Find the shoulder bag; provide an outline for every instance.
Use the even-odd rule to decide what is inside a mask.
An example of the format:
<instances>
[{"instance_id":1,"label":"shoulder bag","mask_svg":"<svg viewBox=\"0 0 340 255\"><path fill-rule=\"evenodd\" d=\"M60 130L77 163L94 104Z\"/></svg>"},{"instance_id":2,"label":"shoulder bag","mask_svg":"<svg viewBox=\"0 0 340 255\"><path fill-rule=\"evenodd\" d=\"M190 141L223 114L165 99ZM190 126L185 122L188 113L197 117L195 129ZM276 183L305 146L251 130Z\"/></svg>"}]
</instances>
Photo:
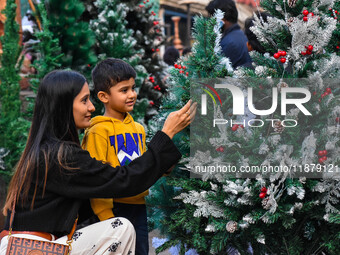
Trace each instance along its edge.
<instances>
[{"instance_id":1,"label":"shoulder bag","mask_svg":"<svg viewBox=\"0 0 340 255\"><path fill-rule=\"evenodd\" d=\"M35 240L31 239L12 236L12 234L20 233L25 234L33 234L38 232L20 231L12 231L12 226L14 218L15 210L15 203L14 201L11 215L10 222L10 226L8 236L9 239L7 248L6 255L69 255L72 249L71 245L72 241L72 237L74 233L76 226L77 219L69 235L67 235L68 239L65 244L60 244L49 241L45 241Z\"/></svg>"}]
</instances>

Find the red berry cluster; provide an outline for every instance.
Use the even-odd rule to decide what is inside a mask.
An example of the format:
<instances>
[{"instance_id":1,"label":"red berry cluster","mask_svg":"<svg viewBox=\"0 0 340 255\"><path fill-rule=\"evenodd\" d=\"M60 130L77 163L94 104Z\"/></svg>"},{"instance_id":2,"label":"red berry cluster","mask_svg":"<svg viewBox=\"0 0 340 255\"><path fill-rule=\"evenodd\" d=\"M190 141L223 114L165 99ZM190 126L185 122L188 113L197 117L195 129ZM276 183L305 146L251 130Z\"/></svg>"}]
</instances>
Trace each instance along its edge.
<instances>
[{"instance_id":1,"label":"red berry cluster","mask_svg":"<svg viewBox=\"0 0 340 255\"><path fill-rule=\"evenodd\" d=\"M159 21L153 21L153 25L155 26L159 24Z\"/></svg>"},{"instance_id":2,"label":"red berry cluster","mask_svg":"<svg viewBox=\"0 0 340 255\"><path fill-rule=\"evenodd\" d=\"M186 67L187 66L181 66L183 65L177 64L175 62L174 67L177 69L184 69L185 71Z\"/></svg>"},{"instance_id":3,"label":"red berry cluster","mask_svg":"<svg viewBox=\"0 0 340 255\"><path fill-rule=\"evenodd\" d=\"M328 154L327 150L322 150L318 152L319 160L318 160L320 164L321 164L325 163L323 162L327 160L327 156L326 155Z\"/></svg>"},{"instance_id":4,"label":"red berry cluster","mask_svg":"<svg viewBox=\"0 0 340 255\"><path fill-rule=\"evenodd\" d=\"M332 12L331 13L332 17L334 17L334 19L338 19L337 15L340 13L338 11L331 8L328 10Z\"/></svg>"},{"instance_id":5,"label":"red berry cluster","mask_svg":"<svg viewBox=\"0 0 340 255\"><path fill-rule=\"evenodd\" d=\"M326 88L325 92L321 95L321 99L322 98L332 93L332 92L330 88Z\"/></svg>"},{"instance_id":6,"label":"red berry cluster","mask_svg":"<svg viewBox=\"0 0 340 255\"><path fill-rule=\"evenodd\" d=\"M286 61L286 58L283 58L287 55L286 51L278 51L278 52L274 54L274 58L277 59L281 58L280 59L280 62L283 63L287 62Z\"/></svg>"},{"instance_id":7,"label":"red berry cluster","mask_svg":"<svg viewBox=\"0 0 340 255\"><path fill-rule=\"evenodd\" d=\"M152 52L156 52L155 51L159 52L159 49L157 47L156 49L152 48Z\"/></svg>"},{"instance_id":8,"label":"red berry cluster","mask_svg":"<svg viewBox=\"0 0 340 255\"><path fill-rule=\"evenodd\" d=\"M300 53L304 56L307 55L311 55L313 50L313 46L311 45L307 45L309 46L305 46L306 50L307 51L303 51Z\"/></svg>"},{"instance_id":9,"label":"red berry cluster","mask_svg":"<svg viewBox=\"0 0 340 255\"><path fill-rule=\"evenodd\" d=\"M221 146L217 148L216 147L216 151L220 152L224 152L224 148L225 147Z\"/></svg>"},{"instance_id":10,"label":"red berry cluster","mask_svg":"<svg viewBox=\"0 0 340 255\"><path fill-rule=\"evenodd\" d=\"M161 91L161 89L159 85L157 85L153 87L155 90Z\"/></svg>"},{"instance_id":11,"label":"red berry cluster","mask_svg":"<svg viewBox=\"0 0 340 255\"><path fill-rule=\"evenodd\" d=\"M303 20L303 21L307 22L308 20L308 16L311 17L309 16L314 16L314 13L312 12L308 12L308 10L303 10L302 14L304 15Z\"/></svg>"},{"instance_id":12,"label":"red berry cluster","mask_svg":"<svg viewBox=\"0 0 340 255\"><path fill-rule=\"evenodd\" d=\"M179 69L179 73L185 74L183 73L185 73L187 77L189 74L187 71L186 74L184 70L187 69L185 68L187 67L183 65L183 66L179 64L174 64L174 67L177 69ZM183 70L181 70L182 68Z\"/></svg>"},{"instance_id":13,"label":"red berry cluster","mask_svg":"<svg viewBox=\"0 0 340 255\"><path fill-rule=\"evenodd\" d=\"M235 131L239 128L244 128L244 126L242 125L234 124L232 127L232 131Z\"/></svg>"},{"instance_id":14,"label":"red berry cluster","mask_svg":"<svg viewBox=\"0 0 340 255\"><path fill-rule=\"evenodd\" d=\"M150 106L154 106L155 103L152 101L149 102Z\"/></svg>"},{"instance_id":15,"label":"red berry cluster","mask_svg":"<svg viewBox=\"0 0 340 255\"><path fill-rule=\"evenodd\" d=\"M149 0L145 1L143 1L143 4L145 5L140 4L139 7L142 8L144 7L147 2L149 2Z\"/></svg>"},{"instance_id":16,"label":"red berry cluster","mask_svg":"<svg viewBox=\"0 0 340 255\"><path fill-rule=\"evenodd\" d=\"M156 16L156 13L153 11L151 11L151 14L154 16Z\"/></svg>"},{"instance_id":17,"label":"red berry cluster","mask_svg":"<svg viewBox=\"0 0 340 255\"><path fill-rule=\"evenodd\" d=\"M266 187L262 187L261 190L261 194L260 192L259 196L262 200L267 194L267 188Z\"/></svg>"},{"instance_id":18,"label":"red berry cluster","mask_svg":"<svg viewBox=\"0 0 340 255\"><path fill-rule=\"evenodd\" d=\"M149 78L149 82L150 80L153 84L155 82L154 78L155 77L151 76Z\"/></svg>"}]
</instances>

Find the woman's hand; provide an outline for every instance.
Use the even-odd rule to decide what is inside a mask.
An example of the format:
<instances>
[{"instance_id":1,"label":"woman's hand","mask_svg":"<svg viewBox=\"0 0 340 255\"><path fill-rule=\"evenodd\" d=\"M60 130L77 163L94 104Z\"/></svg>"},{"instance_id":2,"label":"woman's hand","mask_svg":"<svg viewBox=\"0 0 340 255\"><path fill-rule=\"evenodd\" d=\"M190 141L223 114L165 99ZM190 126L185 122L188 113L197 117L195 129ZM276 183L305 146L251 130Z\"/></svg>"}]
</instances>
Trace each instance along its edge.
<instances>
[{"instance_id":1,"label":"woman's hand","mask_svg":"<svg viewBox=\"0 0 340 255\"><path fill-rule=\"evenodd\" d=\"M174 112L171 112L164 123L162 131L165 133L172 139L174 135L181 131L182 130L186 127L194 120L196 112L197 107L197 103L192 103L192 100L189 100L189 102L179 110Z\"/></svg>"}]
</instances>

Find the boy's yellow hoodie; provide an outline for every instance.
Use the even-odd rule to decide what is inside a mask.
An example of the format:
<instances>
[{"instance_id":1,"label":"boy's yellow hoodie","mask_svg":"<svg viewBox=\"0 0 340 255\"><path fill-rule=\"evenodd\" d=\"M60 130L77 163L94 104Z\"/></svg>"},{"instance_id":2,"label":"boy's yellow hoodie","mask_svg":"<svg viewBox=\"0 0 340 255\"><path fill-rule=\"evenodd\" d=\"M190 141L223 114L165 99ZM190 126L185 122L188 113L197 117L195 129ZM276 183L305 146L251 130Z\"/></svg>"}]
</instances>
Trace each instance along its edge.
<instances>
[{"instance_id":1,"label":"boy's yellow hoodie","mask_svg":"<svg viewBox=\"0 0 340 255\"><path fill-rule=\"evenodd\" d=\"M82 148L89 151L90 155L100 161L111 164L113 166L126 165L144 153L146 149L145 144L145 131L142 125L134 121L131 115L128 112L127 115L123 121L118 120L110 117L101 116L97 116L91 119L91 123L89 128L85 132L84 138L82 142ZM140 194L132 197L123 198L103 199L99 198L91 199L91 205L94 212L101 221L114 217L112 210L113 208L113 201L121 203L134 204L145 204L145 196L149 194L147 190Z\"/></svg>"}]
</instances>

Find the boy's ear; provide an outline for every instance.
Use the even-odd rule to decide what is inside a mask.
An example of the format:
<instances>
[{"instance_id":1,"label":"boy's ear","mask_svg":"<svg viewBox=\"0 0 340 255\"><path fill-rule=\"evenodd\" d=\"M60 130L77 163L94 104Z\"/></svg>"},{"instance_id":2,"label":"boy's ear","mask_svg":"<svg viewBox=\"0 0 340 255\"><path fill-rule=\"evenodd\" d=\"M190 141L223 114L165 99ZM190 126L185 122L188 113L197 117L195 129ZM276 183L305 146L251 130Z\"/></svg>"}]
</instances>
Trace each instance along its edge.
<instances>
[{"instance_id":1,"label":"boy's ear","mask_svg":"<svg viewBox=\"0 0 340 255\"><path fill-rule=\"evenodd\" d=\"M99 91L97 95L98 99L105 104L106 103L108 103L108 95L107 93L103 91Z\"/></svg>"}]
</instances>

